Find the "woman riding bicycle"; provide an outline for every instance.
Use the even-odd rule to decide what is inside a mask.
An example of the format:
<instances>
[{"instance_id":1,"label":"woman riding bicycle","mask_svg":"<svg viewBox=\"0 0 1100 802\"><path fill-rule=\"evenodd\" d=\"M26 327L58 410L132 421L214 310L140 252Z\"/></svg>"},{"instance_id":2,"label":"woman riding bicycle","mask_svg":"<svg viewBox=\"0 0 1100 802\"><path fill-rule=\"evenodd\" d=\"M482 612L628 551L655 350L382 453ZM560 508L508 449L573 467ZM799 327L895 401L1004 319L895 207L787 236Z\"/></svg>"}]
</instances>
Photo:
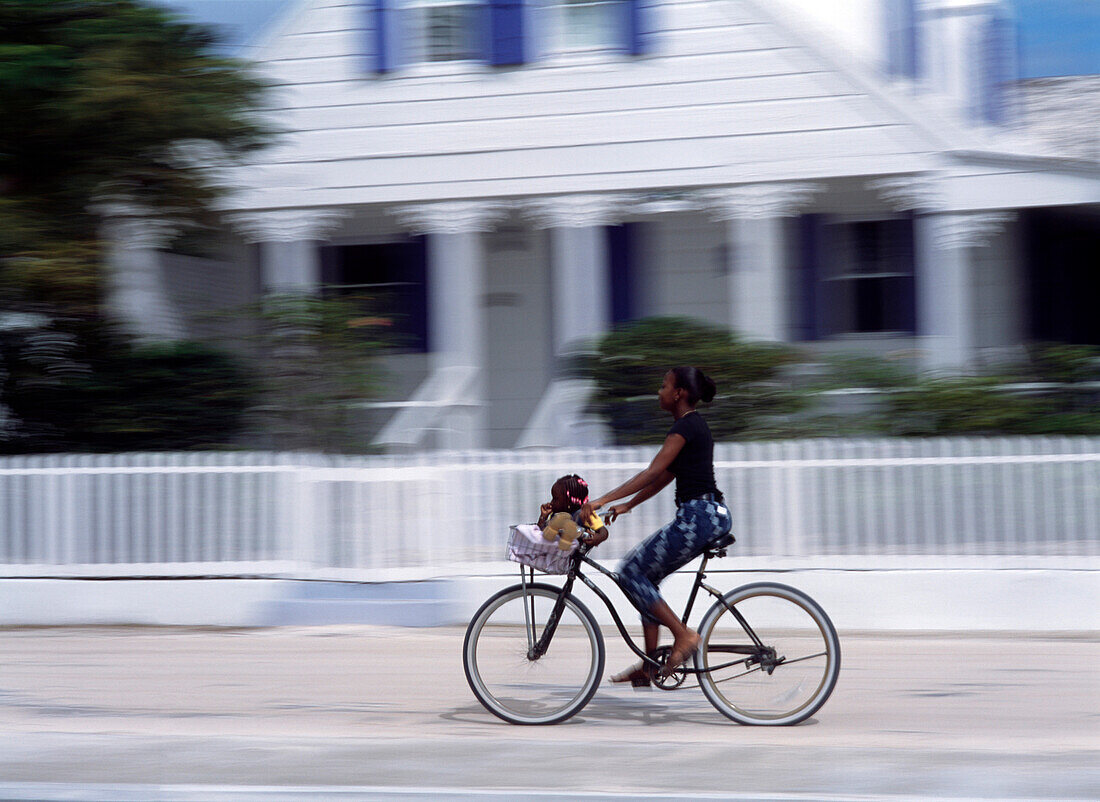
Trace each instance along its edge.
<instances>
[{"instance_id":1,"label":"woman riding bicycle","mask_svg":"<svg viewBox=\"0 0 1100 802\"><path fill-rule=\"evenodd\" d=\"M674 520L631 550L620 566L620 585L642 614L645 649L651 657L657 652L660 623L669 628L675 640L665 668L666 673L681 664L698 648L700 636L681 621L659 594L659 582L701 554L711 542L729 532L732 519L713 477L713 439L704 418L695 410L698 403L712 401L716 391L716 383L697 368L684 366L668 370L658 394L659 406L675 418L662 447L648 467L617 488L584 504L580 514L585 519L602 506L634 494L630 501L609 508L610 520L626 513L676 480L675 496L678 508ZM645 665L639 664L611 678L613 682L630 682L636 687L649 685L653 676ZM606 528L586 540L593 547L608 538Z\"/></svg>"}]
</instances>

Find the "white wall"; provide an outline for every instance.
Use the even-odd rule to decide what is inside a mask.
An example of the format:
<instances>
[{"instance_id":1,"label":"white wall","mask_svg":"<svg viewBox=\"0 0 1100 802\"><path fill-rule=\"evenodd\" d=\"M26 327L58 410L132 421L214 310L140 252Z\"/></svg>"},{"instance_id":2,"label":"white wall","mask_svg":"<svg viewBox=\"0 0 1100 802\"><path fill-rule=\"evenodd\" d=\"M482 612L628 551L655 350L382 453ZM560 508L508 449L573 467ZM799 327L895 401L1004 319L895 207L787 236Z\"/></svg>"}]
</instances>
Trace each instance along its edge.
<instances>
[{"instance_id":1,"label":"white wall","mask_svg":"<svg viewBox=\"0 0 1100 802\"><path fill-rule=\"evenodd\" d=\"M112 582L50 579L0 579L0 626L114 625L255 626L318 624L384 624L410 626L464 625L489 595L518 581L517 572L503 569L498 573L447 578L431 581L364 584L302 583L289 580L133 580ZM820 603L842 636L849 631L901 630L1094 632L1100 630L1100 589L1095 570L1007 570L857 571L829 570L739 574L708 573L708 581L723 591L756 581L773 581L798 587ZM612 599L625 624L637 637L639 617L623 596L601 576L596 581ZM677 573L664 582L662 591L673 607L683 608L693 576ZM578 583L576 593L606 627L613 620L595 594ZM711 603L702 598L691 619L697 622ZM727 558L711 566L736 567L736 559ZM557 582L560 577L543 577L539 581Z\"/></svg>"},{"instance_id":2,"label":"white wall","mask_svg":"<svg viewBox=\"0 0 1100 802\"><path fill-rule=\"evenodd\" d=\"M785 15L793 15L804 21L804 25L827 37L833 45L851 57L869 66L879 67L885 63L884 0L770 0L779 8L783 9Z\"/></svg>"},{"instance_id":3,"label":"white wall","mask_svg":"<svg viewBox=\"0 0 1100 802\"><path fill-rule=\"evenodd\" d=\"M529 420L549 383L553 369L551 317L554 313L551 300L549 251L547 232L514 223L485 236L486 272L484 308L487 331L487 351L489 415L488 446L492 448L508 448L513 446Z\"/></svg>"},{"instance_id":4,"label":"white wall","mask_svg":"<svg viewBox=\"0 0 1100 802\"><path fill-rule=\"evenodd\" d=\"M987 356L996 360L997 354L1006 355L1018 350L1025 340L1027 297L1023 264L1022 242L1018 223L1012 222L993 238L987 247L974 250L974 303L975 348L987 350Z\"/></svg>"},{"instance_id":5,"label":"white wall","mask_svg":"<svg viewBox=\"0 0 1100 802\"><path fill-rule=\"evenodd\" d=\"M639 258L637 263L639 312L642 316L671 315L696 317L718 326L728 327L731 321L729 277L723 255L727 246L726 225L711 220L701 213L685 212L657 215L640 228Z\"/></svg>"}]
</instances>

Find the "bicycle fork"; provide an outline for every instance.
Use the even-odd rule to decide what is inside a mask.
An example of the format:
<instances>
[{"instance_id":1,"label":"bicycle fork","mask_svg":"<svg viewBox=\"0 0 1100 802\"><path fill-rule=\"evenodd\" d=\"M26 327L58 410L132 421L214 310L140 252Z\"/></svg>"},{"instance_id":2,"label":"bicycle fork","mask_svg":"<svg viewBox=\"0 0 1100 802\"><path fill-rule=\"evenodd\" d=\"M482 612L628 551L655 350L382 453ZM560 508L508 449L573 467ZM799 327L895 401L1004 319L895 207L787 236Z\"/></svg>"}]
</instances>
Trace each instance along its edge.
<instances>
[{"instance_id":1,"label":"bicycle fork","mask_svg":"<svg viewBox=\"0 0 1100 802\"><path fill-rule=\"evenodd\" d=\"M555 602L541 636L535 642L534 596L527 593L527 586L526 577L521 569L522 581L525 599L529 599L530 605L524 601L524 612L528 646L527 659L531 661L539 660L547 651L551 640L555 632L565 605L565 598L571 590L574 578L570 576Z\"/></svg>"}]
</instances>

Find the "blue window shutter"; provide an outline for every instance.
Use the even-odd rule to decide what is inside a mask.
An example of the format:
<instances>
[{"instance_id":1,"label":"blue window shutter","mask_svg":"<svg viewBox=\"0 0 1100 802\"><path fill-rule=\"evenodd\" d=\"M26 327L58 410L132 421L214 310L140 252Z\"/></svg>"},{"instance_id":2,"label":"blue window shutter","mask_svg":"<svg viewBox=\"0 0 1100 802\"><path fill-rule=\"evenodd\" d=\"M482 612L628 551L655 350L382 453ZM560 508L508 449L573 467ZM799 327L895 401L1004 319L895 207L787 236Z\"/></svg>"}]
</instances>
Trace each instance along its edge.
<instances>
[{"instance_id":1,"label":"blue window shutter","mask_svg":"<svg viewBox=\"0 0 1100 802\"><path fill-rule=\"evenodd\" d=\"M916 6L916 0L886 0L885 7L886 37L886 57L887 73L893 77L914 79L918 77L919 70L918 59L918 24Z\"/></svg>"},{"instance_id":2,"label":"blue window shutter","mask_svg":"<svg viewBox=\"0 0 1100 802\"><path fill-rule=\"evenodd\" d=\"M494 66L511 66L525 63L524 18L524 6L522 0L489 0L489 36L490 46L489 63Z\"/></svg>"},{"instance_id":3,"label":"blue window shutter","mask_svg":"<svg viewBox=\"0 0 1100 802\"><path fill-rule=\"evenodd\" d=\"M822 277L821 260L823 241L821 216L816 214L804 214L799 219L800 261L798 273L798 305L799 309L798 322L802 341L814 341L821 338L821 329L818 322L821 318L819 284Z\"/></svg>"},{"instance_id":4,"label":"blue window shutter","mask_svg":"<svg viewBox=\"0 0 1100 802\"><path fill-rule=\"evenodd\" d=\"M609 265L608 277L610 282L609 291L611 321L613 325L629 322L636 318L635 280L635 265L637 230L639 222L605 227L607 237Z\"/></svg>"},{"instance_id":5,"label":"blue window shutter","mask_svg":"<svg viewBox=\"0 0 1100 802\"><path fill-rule=\"evenodd\" d=\"M984 25L981 40L981 51L978 55L980 74L976 107L981 120L993 124L1002 124L1008 121L1010 84L1016 80L1016 60L1015 55L1016 41L1014 21L1003 11L997 10Z\"/></svg>"},{"instance_id":6,"label":"blue window shutter","mask_svg":"<svg viewBox=\"0 0 1100 802\"><path fill-rule=\"evenodd\" d=\"M656 29L656 0L621 0L624 7L624 42L626 52L632 55L643 55L652 52Z\"/></svg>"},{"instance_id":7,"label":"blue window shutter","mask_svg":"<svg viewBox=\"0 0 1100 802\"><path fill-rule=\"evenodd\" d=\"M391 71L396 65L394 46L394 27L397 22L397 11L395 7L395 0L365 0L367 23L365 30L365 51L367 67L371 72L384 73Z\"/></svg>"},{"instance_id":8,"label":"blue window shutter","mask_svg":"<svg viewBox=\"0 0 1100 802\"><path fill-rule=\"evenodd\" d=\"M427 353L429 335L427 277L427 236L420 235L412 238L410 242L400 245L402 262L401 271L396 280L405 284L407 296L405 314L410 338L409 347L420 353Z\"/></svg>"}]
</instances>

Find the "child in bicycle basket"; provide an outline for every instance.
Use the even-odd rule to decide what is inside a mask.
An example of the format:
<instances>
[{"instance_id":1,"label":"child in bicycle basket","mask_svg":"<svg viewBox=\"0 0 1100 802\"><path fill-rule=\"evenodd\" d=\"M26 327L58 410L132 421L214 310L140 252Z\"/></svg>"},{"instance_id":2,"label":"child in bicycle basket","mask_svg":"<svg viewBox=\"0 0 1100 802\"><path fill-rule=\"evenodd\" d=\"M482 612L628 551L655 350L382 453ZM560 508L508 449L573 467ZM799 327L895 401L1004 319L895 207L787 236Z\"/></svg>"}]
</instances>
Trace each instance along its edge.
<instances>
[{"instance_id":1,"label":"child in bicycle basket","mask_svg":"<svg viewBox=\"0 0 1100 802\"><path fill-rule=\"evenodd\" d=\"M564 551L570 549L574 540L583 533L577 527L583 527L606 538L607 531L600 517L593 512L585 519L580 512L581 507L588 499L588 486L584 479L574 473L557 479L551 489L551 501L540 505L540 515L537 526L543 531L544 538L549 541L557 540L560 549Z\"/></svg>"}]
</instances>

